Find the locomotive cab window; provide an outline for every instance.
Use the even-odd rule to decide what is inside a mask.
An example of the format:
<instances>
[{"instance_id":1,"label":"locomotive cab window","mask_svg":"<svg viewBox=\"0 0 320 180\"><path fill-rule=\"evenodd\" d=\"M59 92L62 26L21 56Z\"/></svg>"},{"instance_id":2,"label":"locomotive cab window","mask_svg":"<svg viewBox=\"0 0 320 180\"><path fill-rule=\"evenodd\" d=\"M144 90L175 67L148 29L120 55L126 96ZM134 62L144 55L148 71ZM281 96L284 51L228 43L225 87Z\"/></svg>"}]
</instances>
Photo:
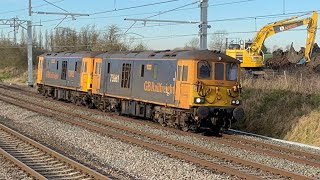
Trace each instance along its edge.
<instances>
[{"instance_id":1,"label":"locomotive cab window","mask_svg":"<svg viewBox=\"0 0 320 180\"><path fill-rule=\"evenodd\" d=\"M183 66L182 75L182 81L187 81L188 79L188 66Z\"/></svg>"},{"instance_id":2,"label":"locomotive cab window","mask_svg":"<svg viewBox=\"0 0 320 180\"><path fill-rule=\"evenodd\" d=\"M224 64L222 63L215 63L215 80L224 80Z\"/></svg>"},{"instance_id":3,"label":"locomotive cab window","mask_svg":"<svg viewBox=\"0 0 320 180\"><path fill-rule=\"evenodd\" d=\"M101 63L98 63L97 61L95 69L95 74L101 74Z\"/></svg>"},{"instance_id":4,"label":"locomotive cab window","mask_svg":"<svg viewBox=\"0 0 320 180\"><path fill-rule=\"evenodd\" d=\"M43 69L43 60L41 60L38 65L38 69Z\"/></svg>"},{"instance_id":5,"label":"locomotive cab window","mask_svg":"<svg viewBox=\"0 0 320 180\"><path fill-rule=\"evenodd\" d=\"M201 79L211 79L211 73L212 69L210 68L212 68L210 64L208 63L210 62L204 61L199 61L198 64L198 68L197 66L198 72L198 78Z\"/></svg>"},{"instance_id":6,"label":"locomotive cab window","mask_svg":"<svg viewBox=\"0 0 320 180\"><path fill-rule=\"evenodd\" d=\"M226 73L227 77L227 80L232 81L236 81L238 77L238 64L233 63L229 63L226 65L226 69L227 75Z\"/></svg>"},{"instance_id":7,"label":"locomotive cab window","mask_svg":"<svg viewBox=\"0 0 320 180\"><path fill-rule=\"evenodd\" d=\"M83 62L83 65L82 72L87 72L87 62Z\"/></svg>"}]
</instances>

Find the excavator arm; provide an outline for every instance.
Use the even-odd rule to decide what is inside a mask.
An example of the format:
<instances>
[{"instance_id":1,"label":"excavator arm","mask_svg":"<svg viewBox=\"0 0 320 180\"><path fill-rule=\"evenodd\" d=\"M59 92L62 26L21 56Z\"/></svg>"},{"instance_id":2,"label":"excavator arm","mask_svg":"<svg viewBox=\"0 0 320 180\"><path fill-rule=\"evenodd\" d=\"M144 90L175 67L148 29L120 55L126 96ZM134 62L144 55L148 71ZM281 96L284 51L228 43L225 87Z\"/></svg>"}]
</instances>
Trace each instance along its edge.
<instances>
[{"instance_id":1,"label":"excavator arm","mask_svg":"<svg viewBox=\"0 0 320 180\"><path fill-rule=\"evenodd\" d=\"M307 28L308 33L307 37L305 53L306 62L309 62L311 59L311 55L314 43L315 43L316 34L317 30L317 24L318 16L317 12L314 12L311 18L308 19L308 30Z\"/></svg>"},{"instance_id":2,"label":"excavator arm","mask_svg":"<svg viewBox=\"0 0 320 180\"><path fill-rule=\"evenodd\" d=\"M298 16L296 16L286 19L269 24L261 28L256 35L252 42L252 44L249 48L250 54L255 55L259 55L264 42L268 37L280 32L282 32L304 25L308 24L308 33L306 45L305 56L307 62L310 61L310 55L315 39L317 29L317 25L318 15L317 11L314 11L311 17L306 18L298 20L293 20L298 18Z\"/></svg>"}]
</instances>

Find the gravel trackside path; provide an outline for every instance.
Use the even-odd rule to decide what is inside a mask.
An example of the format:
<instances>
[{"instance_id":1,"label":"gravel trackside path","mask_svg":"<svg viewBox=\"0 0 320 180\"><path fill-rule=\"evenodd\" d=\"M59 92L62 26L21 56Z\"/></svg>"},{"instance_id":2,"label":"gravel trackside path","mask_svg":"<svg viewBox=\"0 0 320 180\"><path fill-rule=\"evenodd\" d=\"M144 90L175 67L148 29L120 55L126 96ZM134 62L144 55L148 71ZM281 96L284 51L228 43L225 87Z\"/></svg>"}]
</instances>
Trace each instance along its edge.
<instances>
[{"instance_id":1,"label":"gravel trackside path","mask_svg":"<svg viewBox=\"0 0 320 180\"><path fill-rule=\"evenodd\" d=\"M111 175L116 179L234 179L234 178L224 174L207 170L190 163L174 158L169 157L156 152L139 147L131 144L107 137L101 135L81 128L60 122L52 118L46 117L33 112L0 102L0 113L3 117L0 121L5 124L35 139L67 154L68 156L90 165L101 171Z\"/></svg>"}]
</instances>

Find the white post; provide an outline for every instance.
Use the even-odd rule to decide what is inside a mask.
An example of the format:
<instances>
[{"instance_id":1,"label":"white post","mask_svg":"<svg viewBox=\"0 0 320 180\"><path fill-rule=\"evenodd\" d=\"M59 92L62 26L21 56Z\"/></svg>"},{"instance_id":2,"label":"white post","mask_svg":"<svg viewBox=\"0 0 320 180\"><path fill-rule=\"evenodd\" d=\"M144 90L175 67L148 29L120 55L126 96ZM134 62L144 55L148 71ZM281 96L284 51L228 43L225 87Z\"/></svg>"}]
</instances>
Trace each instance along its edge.
<instances>
[{"instance_id":1,"label":"white post","mask_svg":"<svg viewBox=\"0 0 320 180\"><path fill-rule=\"evenodd\" d=\"M28 86L33 87L33 70L32 53L32 21L31 21L32 19L31 14L32 16L31 4L31 0L29 0L29 15L30 19L27 23L27 27L28 41L27 46L28 58Z\"/></svg>"}]
</instances>

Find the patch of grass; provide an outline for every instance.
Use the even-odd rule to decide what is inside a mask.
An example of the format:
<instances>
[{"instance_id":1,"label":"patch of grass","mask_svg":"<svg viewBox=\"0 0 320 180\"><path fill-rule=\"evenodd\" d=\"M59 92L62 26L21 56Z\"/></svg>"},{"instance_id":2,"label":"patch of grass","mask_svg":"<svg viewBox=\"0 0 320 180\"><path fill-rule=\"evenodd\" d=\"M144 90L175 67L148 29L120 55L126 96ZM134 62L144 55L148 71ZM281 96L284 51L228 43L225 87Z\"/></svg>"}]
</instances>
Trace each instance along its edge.
<instances>
[{"instance_id":1,"label":"patch of grass","mask_svg":"<svg viewBox=\"0 0 320 180\"><path fill-rule=\"evenodd\" d=\"M0 81L2 81L6 79L8 79L13 76L12 75L10 72L2 72L4 73L0 73Z\"/></svg>"},{"instance_id":2,"label":"patch of grass","mask_svg":"<svg viewBox=\"0 0 320 180\"><path fill-rule=\"evenodd\" d=\"M8 68L0 69L0 81L3 82L12 83L21 84L25 84L27 81L27 73L26 69L20 69L12 67L10 68ZM34 74L34 80L36 79L37 71L38 70L34 70L33 76Z\"/></svg>"},{"instance_id":3,"label":"patch of grass","mask_svg":"<svg viewBox=\"0 0 320 180\"><path fill-rule=\"evenodd\" d=\"M287 83L280 83L284 81L283 76L272 80L260 79L254 80L254 83L246 81L243 82L244 88L242 96L243 102L243 107L245 110L246 115L245 119L236 124L236 128L247 131L277 138L291 140L320 146L320 91L320 87L319 83L309 83L312 81L308 79L308 86L306 81L295 80L294 77L287 77Z\"/></svg>"}]
</instances>

